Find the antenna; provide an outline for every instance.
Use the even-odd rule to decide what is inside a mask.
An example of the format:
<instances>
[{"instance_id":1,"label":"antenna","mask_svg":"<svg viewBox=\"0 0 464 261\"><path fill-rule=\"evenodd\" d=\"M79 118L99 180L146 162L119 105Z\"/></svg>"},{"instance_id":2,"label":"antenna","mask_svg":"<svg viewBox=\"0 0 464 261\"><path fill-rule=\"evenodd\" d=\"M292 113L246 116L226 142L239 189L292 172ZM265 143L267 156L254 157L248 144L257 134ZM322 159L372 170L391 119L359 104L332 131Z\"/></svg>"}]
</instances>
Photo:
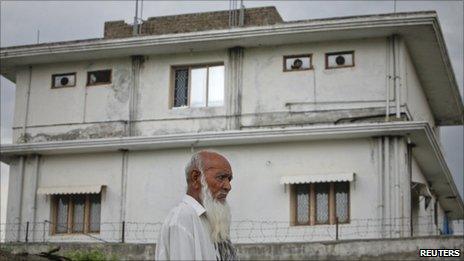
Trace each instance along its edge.
<instances>
[{"instance_id":1,"label":"antenna","mask_svg":"<svg viewBox=\"0 0 464 261\"><path fill-rule=\"evenodd\" d=\"M40 31L41 30L37 29L37 44L39 44L40 38Z\"/></svg>"},{"instance_id":2,"label":"antenna","mask_svg":"<svg viewBox=\"0 0 464 261\"><path fill-rule=\"evenodd\" d=\"M229 0L229 28L236 27L239 25L239 15L238 4L237 0ZM243 6L243 1L241 0L241 6Z\"/></svg>"},{"instance_id":3,"label":"antenna","mask_svg":"<svg viewBox=\"0 0 464 261\"><path fill-rule=\"evenodd\" d=\"M142 32L142 28L144 20L143 19L143 8L144 0L141 0L141 4L140 17L138 20L140 21L140 26L137 28L139 29L138 32L140 35Z\"/></svg>"},{"instance_id":4,"label":"antenna","mask_svg":"<svg viewBox=\"0 0 464 261\"><path fill-rule=\"evenodd\" d=\"M133 36L136 36L138 33L138 0L136 0L135 13L133 25Z\"/></svg>"},{"instance_id":5,"label":"antenna","mask_svg":"<svg viewBox=\"0 0 464 261\"><path fill-rule=\"evenodd\" d=\"M396 2L396 0L392 0L394 1L394 13L396 13L397 0Z\"/></svg>"},{"instance_id":6,"label":"antenna","mask_svg":"<svg viewBox=\"0 0 464 261\"><path fill-rule=\"evenodd\" d=\"M243 0L240 1L240 6L239 21L239 26L242 27L244 26L244 20L245 16L244 18L245 7L243 1Z\"/></svg>"}]
</instances>

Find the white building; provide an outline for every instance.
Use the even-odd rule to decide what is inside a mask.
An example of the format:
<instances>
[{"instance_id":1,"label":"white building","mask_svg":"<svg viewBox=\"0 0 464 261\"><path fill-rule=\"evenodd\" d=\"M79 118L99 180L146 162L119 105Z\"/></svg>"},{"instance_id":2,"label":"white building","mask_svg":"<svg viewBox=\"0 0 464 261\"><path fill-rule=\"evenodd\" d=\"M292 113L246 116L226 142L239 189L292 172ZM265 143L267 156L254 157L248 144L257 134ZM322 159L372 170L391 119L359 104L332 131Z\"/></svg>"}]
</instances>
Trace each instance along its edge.
<instances>
[{"instance_id":1,"label":"white building","mask_svg":"<svg viewBox=\"0 0 464 261\"><path fill-rule=\"evenodd\" d=\"M234 174L229 200L233 213L232 237L235 242L304 241L335 239L357 238L399 237L449 233L448 219L463 219L464 207L444 158L438 136L439 126L463 124L463 107L436 13L420 12L284 22L273 7L246 10L242 20L229 28L228 11L152 18L141 26L141 34L133 36L131 26L119 21L105 23L105 38L1 48L1 75L16 83L16 100L13 131L14 144L1 146L1 161L10 165L6 241L93 241L155 242L160 223L185 192L184 167L193 151L208 148L222 153L230 160Z\"/></svg>"}]
</instances>

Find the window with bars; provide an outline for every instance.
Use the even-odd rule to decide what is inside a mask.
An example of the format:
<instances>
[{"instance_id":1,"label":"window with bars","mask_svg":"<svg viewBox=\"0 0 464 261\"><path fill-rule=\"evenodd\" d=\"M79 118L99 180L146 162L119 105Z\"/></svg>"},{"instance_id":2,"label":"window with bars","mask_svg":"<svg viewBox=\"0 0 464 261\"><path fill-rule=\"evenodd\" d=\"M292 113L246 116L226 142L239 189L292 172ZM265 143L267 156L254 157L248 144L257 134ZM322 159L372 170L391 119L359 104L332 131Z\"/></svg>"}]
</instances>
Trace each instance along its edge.
<instances>
[{"instance_id":1,"label":"window with bars","mask_svg":"<svg viewBox=\"0 0 464 261\"><path fill-rule=\"evenodd\" d=\"M72 194L70 195L56 195L52 197L52 217L53 219L52 234L73 233L99 233L100 229L101 196L101 194Z\"/></svg>"},{"instance_id":2,"label":"window with bars","mask_svg":"<svg viewBox=\"0 0 464 261\"><path fill-rule=\"evenodd\" d=\"M189 66L173 67L173 76L174 80L173 93L173 98L172 107L207 107L222 106L224 99L224 65L220 64L213 65Z\"/></svg>"},{"instance_id":3,"label":"window with bars","mask_svg":"<svg viewBox=\"0 0 464 261\"><path fill-rule=\"evenodd\" d=\"M349 223L349 182L334 182L330 183L317 183L292 185L292 203L294 211L293 224L298 225L335 224L338 219L338 223Z\"/></svg>"}]
</instances>

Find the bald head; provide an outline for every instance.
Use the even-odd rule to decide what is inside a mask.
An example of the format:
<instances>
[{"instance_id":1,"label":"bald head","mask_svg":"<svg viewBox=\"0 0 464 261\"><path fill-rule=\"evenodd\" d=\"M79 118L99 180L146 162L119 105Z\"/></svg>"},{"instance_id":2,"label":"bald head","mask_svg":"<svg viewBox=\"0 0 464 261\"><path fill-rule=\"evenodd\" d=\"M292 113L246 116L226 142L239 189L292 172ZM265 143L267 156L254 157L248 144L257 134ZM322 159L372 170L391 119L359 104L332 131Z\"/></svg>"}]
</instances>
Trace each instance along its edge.
<instances>
[{"instance_id":1,"label":"bald head","mask_svg":"<svg viewBox=\"0 0 464 261\"><path fill-rule=\"evenodd\" d=\"M193 170L195 170L199 171L203 173L209 166L209 164L219 162L224 162L230 167L228 160L225 157L218 153L213 151L207 150L202 150L193 154L188 164L186 165L185 170L186 180L188 184L190 179L189 177Z\"/></svg>"},{"instance_id":2,"label":"bald head","mask_svg":"<svg viewBox=\"0 0 464 261\"><path fill-rule=\"evenodd\" d=\"M192 155L190 162L186 165L185 171L188 188L187 194L188 194L195 198L200 202L199 197L201 189L201 175L204 175L204 178L214 198L221 201L225 201L227 194L231 189L232 172L231 167L227 159L219 153L213 151L203 150Z\"/></svg>"}]
</instances>

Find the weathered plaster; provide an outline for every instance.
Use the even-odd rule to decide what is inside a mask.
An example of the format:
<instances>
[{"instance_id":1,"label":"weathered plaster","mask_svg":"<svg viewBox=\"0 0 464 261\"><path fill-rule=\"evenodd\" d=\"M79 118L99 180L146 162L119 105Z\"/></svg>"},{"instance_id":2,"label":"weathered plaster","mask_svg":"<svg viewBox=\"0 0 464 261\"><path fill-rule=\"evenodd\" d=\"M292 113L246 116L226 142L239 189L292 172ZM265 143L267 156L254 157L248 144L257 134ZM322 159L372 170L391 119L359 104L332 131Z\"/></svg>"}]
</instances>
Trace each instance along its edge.
<instances>
[{"instance_id":1,"label":"weathered plaster","mask_svg":"<svg viewBox=\"0 0 464 261\"><path fill-rule=\"evenodd\" d=\"M124 136L125 132L125 123L106 123L92 124L85 127L80 125L76 125L73 127L78 127L82 126L81 128L74 128L70 130L69 129L63 132L57 132L57 130L50 130L46 133L40 132L40 128L38 129L29 129L29 132L24 136L19 136L18 141L25 139L28 142L37 142L60 141L66 140L87 139L105 138L112 137L120 137Z\"/></svg>"}]
</instances>

